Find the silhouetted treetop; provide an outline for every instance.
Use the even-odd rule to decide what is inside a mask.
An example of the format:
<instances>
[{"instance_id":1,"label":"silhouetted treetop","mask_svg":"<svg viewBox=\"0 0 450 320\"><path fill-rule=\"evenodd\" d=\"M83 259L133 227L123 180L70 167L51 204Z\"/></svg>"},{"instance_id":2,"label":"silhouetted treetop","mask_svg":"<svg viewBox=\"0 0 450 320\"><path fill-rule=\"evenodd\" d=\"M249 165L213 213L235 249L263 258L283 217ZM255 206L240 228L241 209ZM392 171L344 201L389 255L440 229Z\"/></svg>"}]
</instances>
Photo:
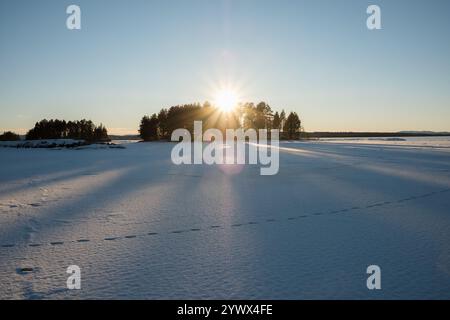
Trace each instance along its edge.
<instances>
[{"instance_id":1,"label":"silhouetted treetop","mask_svg":"<svg viewBox=\"0 0 450 320\"><path fill-rule=\"evenodd\" d=\"M68 121L55 119L50 120L44 119L35 124L34 128L28 131L26 138L28 140L51 139L80 139L92 142L97 141L105 141L109 140L107 129L101 124L97 126L90 120Z\"/></svg>"}]
</instances>

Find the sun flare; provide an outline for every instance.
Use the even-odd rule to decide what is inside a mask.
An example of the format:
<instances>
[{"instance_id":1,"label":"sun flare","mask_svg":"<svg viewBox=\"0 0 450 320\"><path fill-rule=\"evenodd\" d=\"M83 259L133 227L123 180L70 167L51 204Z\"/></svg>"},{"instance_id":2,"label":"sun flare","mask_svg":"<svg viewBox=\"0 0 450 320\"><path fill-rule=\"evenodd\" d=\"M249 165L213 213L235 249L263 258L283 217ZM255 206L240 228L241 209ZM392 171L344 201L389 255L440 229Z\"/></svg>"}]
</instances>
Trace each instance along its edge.
<instances>
[{"instance_id":1,"label":"sun flare","mask_svg":"<svg viewBox=\"0 0 450 320\"><path fill-rule=\"evenodd\" d=\"M232 110L238 105L239 99L237 94L234 90L226 89L220 89L222 90L218 90L215 96L214 100L214 104L224 112L228 112Z\"/></svg>"}]
</instances>

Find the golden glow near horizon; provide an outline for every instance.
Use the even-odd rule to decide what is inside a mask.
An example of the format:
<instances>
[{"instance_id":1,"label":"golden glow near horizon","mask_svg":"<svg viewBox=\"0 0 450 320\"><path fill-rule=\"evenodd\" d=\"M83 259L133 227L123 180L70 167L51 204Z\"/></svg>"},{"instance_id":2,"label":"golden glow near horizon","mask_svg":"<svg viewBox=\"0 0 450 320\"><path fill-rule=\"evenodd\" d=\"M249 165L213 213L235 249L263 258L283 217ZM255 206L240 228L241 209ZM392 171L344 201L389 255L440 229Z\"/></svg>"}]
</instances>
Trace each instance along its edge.
<instances>
[{"instance_id":1,"label":"golden glow near horizon","mask_svg":"<svg viewBox=\"0 0 450 320\"><path fill-rule=\"evenodd\" d=\"M238 105L239 101L239 97L236 91L232 89L228 88L224 88L217 90L217 91L215 95L213 103L222 111L225 112L229 112L231 111Z\"/></svg>"}]
</instances>

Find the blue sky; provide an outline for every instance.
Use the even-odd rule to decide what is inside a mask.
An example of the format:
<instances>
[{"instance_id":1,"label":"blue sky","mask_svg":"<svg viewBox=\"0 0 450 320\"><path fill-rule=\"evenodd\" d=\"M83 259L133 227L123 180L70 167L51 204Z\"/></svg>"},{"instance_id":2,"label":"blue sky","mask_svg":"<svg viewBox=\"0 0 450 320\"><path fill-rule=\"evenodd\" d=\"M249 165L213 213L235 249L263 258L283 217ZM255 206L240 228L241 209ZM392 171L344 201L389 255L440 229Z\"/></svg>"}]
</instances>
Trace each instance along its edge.
<instances>
[{"instance_id":1,"label":"blue sky","mask_svg":"<svg viewBox=\"0 0 450 320\"><path fill-rule=\"evenodd\" d=\"M175 0L109 1L102 0L40 1L2 0L0 6L0 130L12 129L23 133L41 118L90 119L97 123L103 122L113 133L135 133L142 116L176 104L213 100L213 90L223 82L237 88L242 98L248 101L266 101L276 110L284 109L298 112L307 131L377 131L422 130L450 131L450 1L356 0L303 1L297 0ZM82 13L82 30L71 31L66 28L66 7L71 4L80 5ZM379 4L382 14L382 30L369 31L366 26L368 4Z\"/></svg>"}]
</instances>

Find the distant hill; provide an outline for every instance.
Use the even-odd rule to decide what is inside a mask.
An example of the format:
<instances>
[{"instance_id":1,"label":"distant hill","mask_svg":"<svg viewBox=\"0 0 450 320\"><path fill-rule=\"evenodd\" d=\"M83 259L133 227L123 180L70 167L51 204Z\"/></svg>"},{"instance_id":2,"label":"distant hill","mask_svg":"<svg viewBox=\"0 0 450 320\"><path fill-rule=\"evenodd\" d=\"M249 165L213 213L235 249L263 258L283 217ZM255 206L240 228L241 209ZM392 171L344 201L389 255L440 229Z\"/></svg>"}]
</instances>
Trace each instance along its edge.
<instances>
[{"instance_id":1,"label":"distant hill","mask_svg":"<svg viewBox=\"0 0 450 320\"><path fill-rule=\"evenodd\" d=\"M450 132L445 132L447 131L442 132L426 131L401 131L398 133L415 134L433 135L450 135Z\"/></svg>"},{"instance_id":2,"label":"distant hill","mask_svg":"<svg viewBox=\"0 0 450 320\"><path fill-rule=\"evenodd\" d=\"M109 138L112 140L141 140L141 138L137 134L135 135L109 135Z\"/></svg>"},{"instance_id":3,"label":"distant hill","mask_svg":"<svg viewBox=\"0 0 450 320\"><path fill-rule=\"evenodd\" d=\"M302 137L313 138L326 138L349 137L411 137L442 136L450 136L450 132L444 132L422 131L401 131L399 132L306 132L302 133Z\"/></svg>"}]
</instances>

